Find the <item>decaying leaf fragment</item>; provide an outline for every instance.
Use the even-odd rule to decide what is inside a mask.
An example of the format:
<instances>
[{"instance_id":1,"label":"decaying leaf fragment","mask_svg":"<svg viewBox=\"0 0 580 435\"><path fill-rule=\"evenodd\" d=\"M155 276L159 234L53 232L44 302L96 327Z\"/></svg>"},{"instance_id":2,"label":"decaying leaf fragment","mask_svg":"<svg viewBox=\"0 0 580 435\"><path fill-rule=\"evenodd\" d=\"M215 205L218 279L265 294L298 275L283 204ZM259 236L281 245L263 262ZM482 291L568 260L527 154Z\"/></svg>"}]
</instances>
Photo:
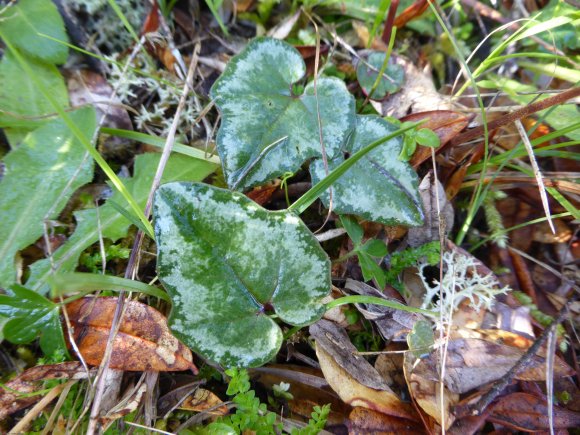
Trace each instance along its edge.
<instances>
[{"instance_id":1,"label":"decaying leaf fragment","mask_svg":"<svg viewBox=\"0 0 580 435\"><path fill-rule=\"evenodd\" d=\"M169 331L166 318L155 309L137 301L127 300L125 304L125 311L116 337L110 362L110 368L128 371L176 371L191 370L197 374L197 369L193 363L191 351L182 344ZM118 298L110 297L93 298L85 297L65 305L71 323L74 340L87 364L97 366L101 363L105 350Z\"/></svg>"},{"instance_id":2,"label":"decaying leaf fragment","mask_svg":"<svg viewBox=\"0 0 580 435\"><path fill-rule=\"evenodd\" d=\"M328 383L344 402L353 406L359 406L393 416L415 420L416 416L413 408L408 404L401 401L398 396L394 393L376 370L364 357L355 355L357 351L350 341L345 331L331 322L322 320L310 327L310 332L316 342L316 353L323 373Z\"/></svg>"},{"instance_id":3,"label":"decaying leaf fragment","mask_svg":"<svg viewBox=\"0 0 580 435\"><path fill-rule=\"evenodd\" d=\"M9 415L27 407L42 399L43 395L25 395L41 389L43 385L38 382L54 379L62 379L75 380L86 379L88 375L87 371L83 367L79 361L48 365L40 365L29 369L25 371L17 377L7 382L0 389L0 421Z\"/></svg>"},{"instance_id":4,"label":"decaying leaf fragment","mask_svg":"<svg viewBox=\"0 0 580 435\"><path fill-rule=\"evenodd\" d=\"M521 393L513 393L501 398L494 406L488 419L494 422L518 430L528 432L545 431L549 430L550 426L548 415L548 407L545 399L528 393ZM571 411L554 405L553 410L553 428L556 429L576 428L580 426L580 413Z\"/></svg>"}]
</instances>

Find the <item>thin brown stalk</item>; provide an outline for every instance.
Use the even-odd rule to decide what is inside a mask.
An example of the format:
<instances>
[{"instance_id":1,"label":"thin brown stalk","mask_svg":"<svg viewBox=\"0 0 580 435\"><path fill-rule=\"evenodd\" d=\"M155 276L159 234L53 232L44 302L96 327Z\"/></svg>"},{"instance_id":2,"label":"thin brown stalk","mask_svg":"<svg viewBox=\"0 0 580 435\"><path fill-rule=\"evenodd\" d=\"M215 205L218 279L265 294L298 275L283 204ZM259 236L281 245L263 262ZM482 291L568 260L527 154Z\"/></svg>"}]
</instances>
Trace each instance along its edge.
<instances>
[{"instance_id":1,"label":"thin brown stalk","mask_svg":"<svg viewBox=\"0 0 580 435\"><path fill-rule=\"evenodd\" d=\"M543 110L556 105L561 104L570 99L580 96L580 86L575 86L561 93L529 105L488 123L486 128L490 131L509 124ZM450 141L450 147L459 145L481 136L485 130L483 125L467 131L457 136Z\"/></svg>"}]
</instances>

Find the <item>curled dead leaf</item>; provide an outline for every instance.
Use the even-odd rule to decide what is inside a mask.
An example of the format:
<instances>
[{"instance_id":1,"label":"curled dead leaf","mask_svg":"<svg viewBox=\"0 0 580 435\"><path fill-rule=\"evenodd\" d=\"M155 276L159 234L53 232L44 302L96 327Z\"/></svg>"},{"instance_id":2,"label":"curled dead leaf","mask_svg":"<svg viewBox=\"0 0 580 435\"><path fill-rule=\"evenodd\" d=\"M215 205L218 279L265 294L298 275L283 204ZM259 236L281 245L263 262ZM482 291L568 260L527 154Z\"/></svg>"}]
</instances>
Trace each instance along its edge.
<instances>
[{"instance_id":1,"label":"curled dead leaf","mask_svg":"<svg viewBox=\"0 0 580 435\"><path fill-rule=\"evenodd\" d=\"M197 374L197 369L193 363L191 351L182 344L170 333L166 318L155 309L137 301L127 300L125 304L125 312L114 342L110 365L113 369L129 371L176 371L191 370ZM93 298L85 297L65 305L73 329L72 334L80 352L87 364L97 366L101 363L105 350L118 298L110 297Z\"/></svg>"},{"instance_id":2,"label":"curled dead leaf","mask_svg":"<svg viewBox=\"0 0 580 435\"><path fill-rule=\"evenodd\" d=\"M328 383L344 402L352 406L359 406L367 408L396 417L406 418L414 420L416 416L413 408L407 403L402 402L399 398L390 388L373 366L361 356L356 355L357 351L344 330L331 322L322 320L310 327L310 332L316 342L316 352L323 373Z\"/></svg>"}]
</instances>

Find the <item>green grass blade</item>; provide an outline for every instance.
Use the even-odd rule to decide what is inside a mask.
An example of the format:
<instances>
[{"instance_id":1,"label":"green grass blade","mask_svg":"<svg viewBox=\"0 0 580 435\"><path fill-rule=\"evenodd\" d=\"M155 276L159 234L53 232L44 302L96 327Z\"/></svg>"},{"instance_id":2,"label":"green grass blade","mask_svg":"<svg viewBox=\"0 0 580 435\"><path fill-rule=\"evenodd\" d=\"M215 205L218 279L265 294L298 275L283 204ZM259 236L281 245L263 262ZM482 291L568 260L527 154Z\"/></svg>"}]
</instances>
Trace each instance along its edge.
<instances>
[{"instance_id":1,"label":"green grass blade","mask_svg":"<svg viewBox=\"0 0 580 435\"><path fill-rule=\"evenodd\" d=\"M64 273L51 276L48 280L51 287L52 297L57 297L66 293L80 291L83 295L98 290L123 291L135 291L159 298L170 303L169 295L161 289L141 282L114 276L103 275L90 273Z\"/></svg>"},{"instance_id":2,"label":"green grass blade","mask_svg":"<svg viewBox=\"0 0 580 435\"><path fill-rule=\"evenodd\" d=\"M152 135L128 130L102 127L101 130L103 133L136 141L144 143L162 149L164 148L166 140ZM195 148L176 142L173 146L173 151L196 159L214 163L219 166L221 160L216 156L208 155L204 152Z\"/></svg>"},{"instance_id":3,"label":"green grass blade","mask_svg":"<svg viewBox=\"0 0 580 435\"><path fill-rule=\"evenodd\" d=\"M378 305L387 307L403 311L422 314L430 316L438 316L439 313L428 310L407 306L400 303L377 297L360 295L354 295L350 296L347 296L336 299L326 305L327 311L335 307L348 304L359 303Z\"/></svg>"}]
</instances>

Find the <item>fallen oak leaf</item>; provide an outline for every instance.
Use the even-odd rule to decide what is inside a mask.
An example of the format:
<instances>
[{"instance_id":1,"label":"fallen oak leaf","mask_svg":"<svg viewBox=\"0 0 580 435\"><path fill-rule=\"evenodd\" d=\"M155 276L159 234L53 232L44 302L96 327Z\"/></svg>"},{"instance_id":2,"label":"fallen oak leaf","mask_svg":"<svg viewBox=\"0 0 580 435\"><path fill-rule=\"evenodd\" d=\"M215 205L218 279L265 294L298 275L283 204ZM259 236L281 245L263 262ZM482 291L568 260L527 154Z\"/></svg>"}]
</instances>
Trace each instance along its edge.
<instances>
[{"instance_id":1,"label":"fallen oak leaf","mask_svg":"<svg viewBox=\"0 0 580 435\"><path fill-rule=\"evenodd\" d=\"M181 343L171 334L167 325L167 319L157 310L137 301L130 300L125 302L125 311L115 338L110 363L110 368L127 371L177 371L190 370L197 374L197 369L193 363L191 351ZM106 346L118 298L110 297L93 298L85 297L65 305L71 323L73 336L80 352L87 364L96 366L100 365Z\"/></svg>"}]
</instances>

